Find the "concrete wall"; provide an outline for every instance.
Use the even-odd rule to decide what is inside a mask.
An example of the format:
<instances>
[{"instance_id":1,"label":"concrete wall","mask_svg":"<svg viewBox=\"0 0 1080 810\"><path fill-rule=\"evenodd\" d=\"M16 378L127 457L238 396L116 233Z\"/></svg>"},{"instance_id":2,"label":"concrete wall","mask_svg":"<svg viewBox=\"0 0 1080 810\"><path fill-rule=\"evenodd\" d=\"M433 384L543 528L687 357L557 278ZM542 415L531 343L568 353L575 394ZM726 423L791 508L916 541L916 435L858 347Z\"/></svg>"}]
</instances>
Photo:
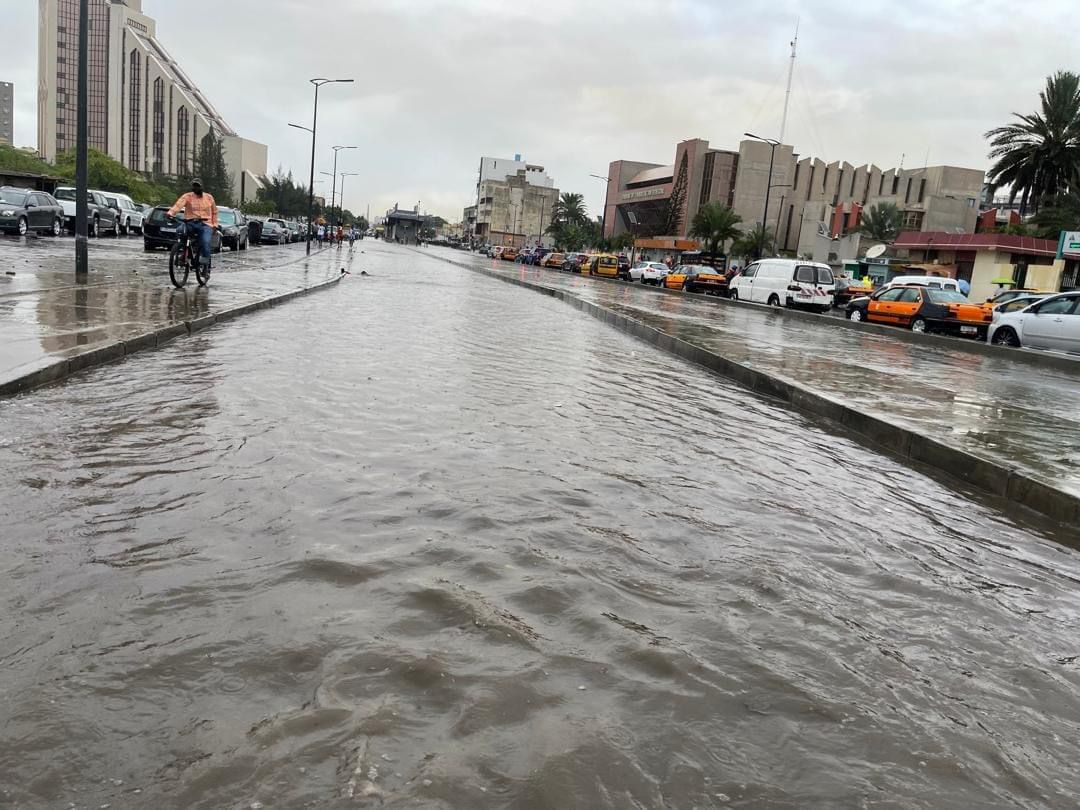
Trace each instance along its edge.
<instances>
[{"instance_id":1,"label":"concrete wall","mask_svg":"<svg viewBox=\"0 0 1080 810\"><path fill-rule=\"evenodd\" d=\"M14 140L13 127L14 87L13 83L0 81L0 144L12 145Z\"/></svg>"},{"instance_id":2,"label":"concrete wall","mask_svg":"<svg viewBox=\"0 0 1080 810\"><path fill-rule=\"evenodd\" d=\"M972 273L970 299L977 302L986 300L1003 288L990 282L996 278L1013 278L1016 266L1010 262L1010 255L1006 252L983 250L977 252ZM1056 260L1052 265L1028 265L1024 286L1028 288L1053 292L1059 289L1065 264L1064 260Z\"/></svg>"},{"instance_id":3,"label":"concrete wall","mask_svg":"<svg viewBox=\"0 0 1080 810\"><path fill-rule=\"evenodd\" d=\"M247 200L254 200L261 183L259 179L267 175L267 164L268 150L266 145L236 136L224 136L223 141L223 150L228 169L233 175L233 197L238 204Z\"/></svg>"}]
</instances>

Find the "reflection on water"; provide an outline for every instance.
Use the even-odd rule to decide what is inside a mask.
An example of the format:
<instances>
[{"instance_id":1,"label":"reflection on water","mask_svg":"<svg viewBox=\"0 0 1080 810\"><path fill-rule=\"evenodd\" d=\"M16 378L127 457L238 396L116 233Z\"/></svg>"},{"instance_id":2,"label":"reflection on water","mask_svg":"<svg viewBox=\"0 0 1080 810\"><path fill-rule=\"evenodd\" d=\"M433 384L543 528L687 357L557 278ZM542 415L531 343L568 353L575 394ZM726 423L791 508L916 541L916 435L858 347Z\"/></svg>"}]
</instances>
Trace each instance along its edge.
<instances>
[{"instance_id":1,"label":"reflection on water","mask_svg":"<svg viewBox=\"0 0 1080 810\"><path fill-rule=\"evenodd\" d=\"M363 261L370 277L349 276L335 295L304 298L8 402L0 416L0 514L7 525L0 551L0 805L141 807L547 807L1068 806L1078 787L1073 764L1080 706L1075 648L1080 563L1055 530L969 497L618 333L558 302L393 248L370 244Z\"/></svg>"}]
</instances>

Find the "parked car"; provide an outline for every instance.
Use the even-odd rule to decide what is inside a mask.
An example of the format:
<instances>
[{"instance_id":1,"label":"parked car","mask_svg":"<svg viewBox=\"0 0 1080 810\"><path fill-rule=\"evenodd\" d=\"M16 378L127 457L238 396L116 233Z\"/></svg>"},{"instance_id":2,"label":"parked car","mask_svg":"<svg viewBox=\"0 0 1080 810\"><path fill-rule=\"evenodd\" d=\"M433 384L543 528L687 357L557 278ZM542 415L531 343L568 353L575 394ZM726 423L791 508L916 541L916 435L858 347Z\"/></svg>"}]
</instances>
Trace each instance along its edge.
<instances>
[{"instance_id":1,"label":"parked car","mask_svg":"<svg viewBox=\"0 0 1080 810\"><path fill-rule=\"evenodd\" d=\"M1080 353L1080 290L1047 297L1019 311L1000 314L988 330L987 339L992 344L1016 347L1024 347L1075 353Z\"/></svg>"},{"instance_id":2,"label":"parked car","mask_svg":"<svg viewBox=\"0 0 1080 810\"><path fill-rule=\"evenodd\" d=\"M639 281L645 284L645 271L648 270L650 265L657 265L657 269L662 268L667 271L667 265L660 262L638 262L626 273L628 281Z\"/></svg>"},{"instance_id":3,"label":"parked car","mask_svg":"<svg viewBox=\"0 0 1080 810\"><path fill-rule=\"evenodd\" d=\"M835 277L834 300L834 307L845 307L854 298L871 296L875 289L871 283L851 278L847 276Z\"/></svg>"},{"instance_id":4,"label":"parked car","mask_svg":"<svg viewBox=\"0 0 1080 810\"><path fill-rule=\"evenodd\" d=\"M682 289L687 292L697 292L727 296L729 291L729 277L722 271L706 265L685 264L677 267L665 278L665 286L671 289Z\"/></svg>"},{"instance_id":5,"label":"parked car","mask_svg":"<svg viewBox=\"0 0 1080 810\"><path fill-rule=\"evenodd\" d=\"M87 191L87 224L89 236L94 237L104 232L111 232L115 235L118 231L117 214L109 205L102 192L92 191ZM63 209L66 228L73 234L75 230L76 208L76 189L72 187L58 187L53 195Z\"/></svg>"},{"instance_id":6,"label":"parked car","mask_svg":"<svg viewBox=\"0 0 1080 810\"><path fill-rule=\"evenodd\" d=\"M292 221L287 221L285 224L287 230L289 243L296 243L302 241L303 226L300 223Z\"/></svg>"},{"instance_id":7,"label":"parked car","mask_svg":"<svg viewBox=\"0 0 1080 810\"><path fill-rule=\"evenodd\" d=\"M581 272L602 277L615 278L619 278L618 257L611 254L599 254L588 257L587 263L583 265Z\"/></svg>"},{"instance_id":8,"label":"parked car","mask_svg":"<svg viewBox=\"0 0 1080 810\"><path fill-rule=\"evenodd\" d=\"M1017 312L1022 310L1035 303L1053 295L1053 293L1031 293L1015 297L1013 297L1002 303L995 304L989 303L987 305L993 307L992 319L995 323L1001 315L1011 312Z\"/></svg>"},{"instance_id":9,"label":"parked car","mask_svg":"<svg viewBox=\"0 0 1080 810\"><path fill-rule=\"evenodd\" d=\"M882 290L889 287L915 285L936 288L954 290L960 292L959 284L955 279L939 276L899 276L889 281L883 285Z\"/></svg>"},{"instance_id":10,"label":"parked car","mask_svg":"<svg viewBox=\"0 0 1080 810\"><path fill-rule=\"evenodd\" d=\"M233 250L246 250L248 245L249 237L246 217L238 209L223 207L218 209L218 218L222 236L222 245Z\"/></svg>"},{"instance_id":11,"label":"parked car","mask_svg":"<svg viewBox=\"0 0 1080 810\"><path fill-rule=\"evenodd\" d=\"M992 297L987 299L987 303L996 307L1003 304L1024 296L1037 295L1045 296L1052 295L1053 293L1024 288L1016 289L1002 290Z\"/></svg>"},{"instance_id":12,"label":"parked car","mask_svg":"<svg viewBox=\"0 0 1080 810\"><path fill-rule=\"evenodd\" d=\"M29 189L19 189L12 187L0 187L0 229L8 233L23 235L32 232L40 232L59 236L63 230L64 211L59 202L48 193Z\"/></svg>"},{"instance_id":13,"label":"parked car","mask_svg":"<svg viewBox=\"0 0 1080 810\"><path fill-rule=\"evenodd\" d=\"M283 245L287 243L290 237L285 220L278 218L269 218L264 220L259 241L260 244L270 244Z\"/></svg>"},{"instance_id":14,"label":"parked car","mask_svg":"<svg viewBox=\"0 0 1080 810\"><path fill-rule=\"evenodd\" d=\"M552 252L549 248L540 247L532 248L531 256L529 264L539 266L545 257Z\"/></svg>"},{"instance_id":15,"label":"parked car","mask_svg":"<svg viewBox=\"0 0 1080 810\"><path fill-rule=\"evenodd\" d=\"M549 252L540 260L540 266L547 268L561 269L562 265L565 260L565 254L556 252Z\"/></svg>"},{"instance_id":16,"label":"parked car","mask_svg":"<svg viewBox=\"0 0 1080 810\"><path fill-rule=\"evenodd\" d=\"M663 286L668 275L670 274L671 270L667 265L661 262L647 262L637 267L641 271L640 279L643 284L650 284L658 286Z\"/></svg>"},{"instance_id":17,"label":"parked car","mask_svg":"<svg viewBox=\"0 0 1080 810\"><path fill-rule=\"evenodd\" d=\"M944 332L966 336L984 338L992 319L992 310L988 305L972 304L959 291L919 285L884 287L871 296L856 298L849 303L846 311L848 319L854 321L867 321L904 327L916 332Z\"/></svg>"},{"instance_id":18,"label":"parked car","mask_svg":"<svg viewBox=\"0 0 1080 810\"><path fill-rule=\"evenodd\" d=\"M629 257L625 254L618 254L617 258L618 260L618 265L619 277L627 280L630 268L630 262Z\"/></svg>"},{"instance_id":19,"label":"parked car","mask_svg":"<svg viewBox=\"0 0 1080 810\"><path fill-rule=\"evenodd\" d=\"M126 235L132 231L141 232L144 216L141 210L128 195L120 193L104 193L107 204L117 215L119 235Z\"/></svg>"},{"instance_id":20,"label":"parked car","mask_svg":"<svg viewBox=\"0 0 1080 810\"><path fill-rule=\"evenodd\" d=\"M791 259L765 259L750 264L742 273L731 280L729 286L731 299L768 304L772 306L801 307L826 312L833 307L835 282L830 266Z\"/></svg>"},{"instance_id":21,"label":"parked car","mask_svg":"<svg viewBox=\"0 0 1080 810\"><path fill-rule=\"evenodd\" d=\"M144 220L143 227L144 250L149 252L158 248L170 249L178 239L178 227L183 221L183 212L178 212L175 217L168 217L169 206L162 205L154 208ZM211 240L211 249L214 254L222 251L222 236L220 230L214 229Z\"/></svg>"},{"instance_id":22,"label":"parked car","mask_svg":"<svg viewBox=\"0 0 1080 810\"><path fill-rule=\"evenodd\" d=\"M518 257L518 252L516 248L512 246L504 246L500 252L499 258L504 261L513 261Z\"/></svg>"}]
</instances>

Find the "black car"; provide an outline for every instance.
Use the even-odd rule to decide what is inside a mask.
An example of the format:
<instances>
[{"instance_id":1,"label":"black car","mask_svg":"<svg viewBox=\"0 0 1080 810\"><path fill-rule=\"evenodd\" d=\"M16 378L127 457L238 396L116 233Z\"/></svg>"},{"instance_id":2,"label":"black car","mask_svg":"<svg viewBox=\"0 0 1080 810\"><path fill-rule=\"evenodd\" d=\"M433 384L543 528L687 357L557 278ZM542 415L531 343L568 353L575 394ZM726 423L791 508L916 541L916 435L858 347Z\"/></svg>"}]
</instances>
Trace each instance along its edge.
<instances>
[{"instance_id":1,"label":"black car","mask_svg":"<svg viewBox=\"0 0 1080 810\"><path fill-rule=\"evenodd\" d=\"M630 262L629 257L625 254L620 253L618 256L618 273L620 278L629 279Z\"/></svg>"},{"instance_id":2,"label":"black car","mask_svg":"<svg viewBox=\"0 0 1080 810\"><path fill-rule=\"evenodd\" d=\"M244 214L237 209L221 207L218 211L218 217L222 238L222 245L233 250L246 250L249 242L248 222Z\"/></svg>"},{"instance_id":3,"label":"black car","mask_svg":"<svg viewBox=\"0 0 1080 810\"><path fill-rule=\"evenodd\" d=\"M89 237L99 236L103 232L112 232L115 236L119 230L119 219L115 210L109 206L107 199L102 192L89 190L87 194L87 224ZM75 229L76 209L76 190L72 187L58 187L54 193L55 198L63 208L65 222L68 230L74 234Z\"/></svg>"},{"instance_id":4,"label":"black car","mask_svg":"<svg viewBox=\"0 0 1080 810\"><path fill-rule=\"evenodd\" d=\"M11 187L0 187L0 229L13 234L24 235L32 231L47 233L57 236L62 232L64 212L61 204L48 193L26 189L18 189Z\"/></svg>"},{"instance_id":5,"label":"black car","mask_svg":"<svg viewBox=\"0 0 1080 810\"><path fill-rule=\"evenodd\" d=\"M260 236L260 244L272 244L283 245L288 243L291 237L286 225L285 221L279 218L269 218L264 220Z\"/></svg>"},{"instance_id":6,"label":"black car","mask_svg":"<svg viewBox=\"0 0 1080 810\"><path fill-rule=\"evenodd\" d=\"M248 244L253 245L257 245L261 244L261 239L263 228L263 224L262 220L253 218L248 218L247 222L248 236Z\"/></svg>"},{"instance_id":7,"label":"black car","mask_svg":"<svg viewBox=\"0 0 1080 810\"><path fill-rule=\"evenodd\" d=\"M157 248L163 248L170 249L178 239L177 227L183 222L183 212L178 212L175 217L168 217L169 206L156 206L144 220L143 228L144 244L144 251L151 251ZM222 251L222 235L220 230L214 229L211 241L211 249L214 254Z\"/></svg>"}]
</instances>

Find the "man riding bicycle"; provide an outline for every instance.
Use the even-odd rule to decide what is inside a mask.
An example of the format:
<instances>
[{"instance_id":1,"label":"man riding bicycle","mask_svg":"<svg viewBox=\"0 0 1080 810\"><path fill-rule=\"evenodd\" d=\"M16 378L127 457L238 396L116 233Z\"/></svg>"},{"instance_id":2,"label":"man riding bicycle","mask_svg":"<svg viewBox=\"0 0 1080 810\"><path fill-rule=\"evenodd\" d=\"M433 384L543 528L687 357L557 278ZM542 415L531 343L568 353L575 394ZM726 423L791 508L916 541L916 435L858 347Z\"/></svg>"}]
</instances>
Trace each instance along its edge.
<instances>
[{"instance_id":1,"label":"man riding bicycle","mask_svg":"<svg viewBox=\"0 0 1080 810\"><path fill-rule=\"evenodd\" d=\"M200 264L208 276L210 271L212 234L218 226L218 209L213 196L203 191L201 180L195 177L192 181L192 191L182 195L168 211L168 216L173 217L182 209L184 213L184 228L198 237Z\"/></svg>"}]
</instances>

